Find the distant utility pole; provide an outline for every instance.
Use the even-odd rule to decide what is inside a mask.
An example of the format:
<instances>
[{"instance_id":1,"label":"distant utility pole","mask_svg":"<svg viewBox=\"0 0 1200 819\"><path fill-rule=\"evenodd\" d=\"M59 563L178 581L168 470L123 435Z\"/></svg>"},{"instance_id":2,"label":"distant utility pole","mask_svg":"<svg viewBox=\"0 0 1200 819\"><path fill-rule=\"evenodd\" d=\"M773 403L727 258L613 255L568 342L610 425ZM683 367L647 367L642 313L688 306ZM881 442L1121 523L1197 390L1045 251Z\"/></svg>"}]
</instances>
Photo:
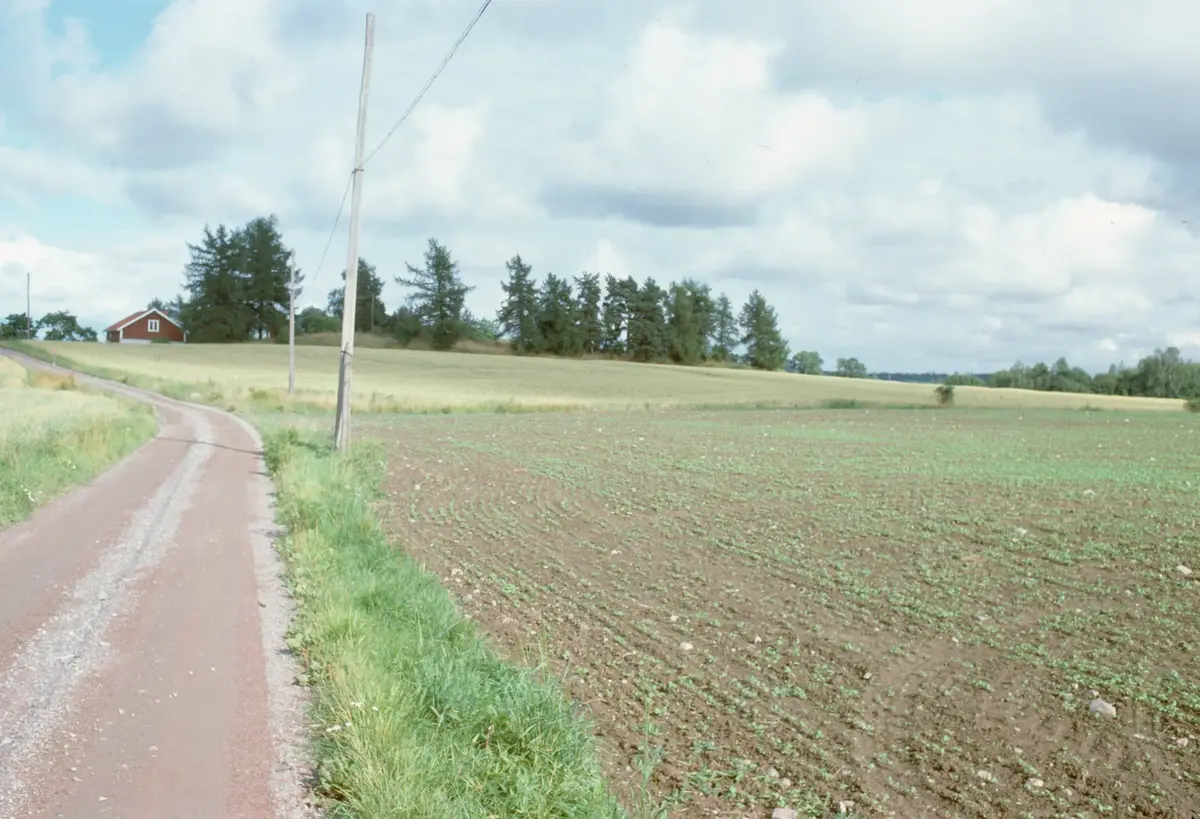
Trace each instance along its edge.
<instances>
[{"instance_id":1,"label":"distant utility pole","mask_svg":"<svg viewBox=\"0 0 1200 819\"><path fill-rule=\"evenodd\" d=\"M292 251L289 263L289 369L288 390L289 396L294 395L295 385L295 313L294 309L295 289L295 252Z\"/></svg>"},{"instance_id":2,"label":"distant utility pole","mask_svg":"<svg viewBox=\"0 0 1200 819\"><path fill-rule=\"evenodd\" d=\"M351 382L354 346L355 312L357 297L358 247L367 107L370 80L373 45L374 15L367 12L363 67L357 119L356 136L345 284L343 298L343 313L338 395L335 428L335 446L338 451L348 450L350 440Z\"/></svg>"},{"instance_id":3,"label":"distant utility pole","mask_svg":"<svg viewBox=\"0 0 1200 819\"><path fill-rule=\"evenodd\" d=\"M27 321L27 338L31 340L33 337L31 311L31 272L27 271L27 311L26 315Z\"/></svg>"}]
</instances>

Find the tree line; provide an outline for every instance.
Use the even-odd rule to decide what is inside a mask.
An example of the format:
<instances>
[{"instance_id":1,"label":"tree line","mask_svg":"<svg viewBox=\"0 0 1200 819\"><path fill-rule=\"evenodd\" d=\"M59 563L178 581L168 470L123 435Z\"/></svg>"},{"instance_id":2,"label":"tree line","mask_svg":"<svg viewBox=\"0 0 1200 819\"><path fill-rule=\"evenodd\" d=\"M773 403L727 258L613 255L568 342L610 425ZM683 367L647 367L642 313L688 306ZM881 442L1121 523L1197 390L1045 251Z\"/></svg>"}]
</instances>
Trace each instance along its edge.
<instances>
[{"instance_id":1,"label":"tree line","mask_svg":"<svg viewBox=\"0 0 1200 819\"><path fill-rule=\"evenodd\" d=\"M596 356L636 361L683 364L722 363L803 374L871 378L867 365L855 357L838 358L830 370L817 350L791 352L781 333L776 309L755 289L737 311L729 297L690 277L668 283L587 272L571 278L547 272L539 281L526 259L516 254L506 262L502 302L495 319L473 315L464 302L471 291L447 247L430 237L420 265L405 263L405 271L392 279L408 291L403 303L390 311L382 298L385 282L373 264L359 258L355 310L355 331L387 335L406 345L420 342L438 351L451 349L463 341L502 343L521 355ZM233 342L279 338L286 334L292 255L273 216L255 218L240 226L205 227L197 244L189 244L181 295L171 300L154 299L147 307L160 309L187 329L189 342ZM1141 359L1135 367L1116 365L1094 376L1061 358L1053 364L1016 365L984 377L968 374L948 376L944 383L1084 393L1181 398L1200 397L1200 364L1184 360L1177 348L1171 347ZM310 306L296 313L296 328L300 336L341 331L344 286L330 289L322 306ZM96 340L95 330L80 326L74 315L59 310L34 322L35 335L50 340ZM26 337L25 314L9 314L0 325L0 338ZM304 275L295 270L296 299L301 298Z\"/></svg>"},{"instance_id":2,"label":"tree line","mask_svg":"<svg viewBox=\"0 0 1200 819\"><path fill-rule=\"evenodd\" d=\"M1008 369L998 371L983 379L973 375L953 375L946 379L947 384L970 385L1075 393L1185 399L1200 398L1200 363L1184 359L1179 349L1172 346L1143 357L1135 366L1113 365L1105 372L1093 376L1079 367L1070 365L1064 356L1051 365L1041 362L1031 366L1018 362Z\"/></svg>"},{"instance_id":3,"label":"tree line","mask_svg":"<svg viewBox=\"0 0 1200 819\"><path fill-rule=\"evenodd\" d=\"M756 289L737 313L727 295L714 295L707 285L688 279L661 287L652 277L641 281L586 272L570 279L549 272L539 283L530 265L517 254L506 263L505 298L495 320L474 316L464 304L472 288L463 282L458 266L447 247L431 237L420 265L406 263L404 272L392 278L409 292L403 304L390 312L382 299L384 281L373 264L359 258L355 308L355 331L384 333L407 345L420 340L437 350L448 350L464 340L505 341L517 354L600 355L637 361L697 364L708 361L738 361L760 369L781 369L788 365L789 349L779 329L776 311ZM242 228L206 227L198 245L189 245L190 260L185 270L184 294L176 311L192 342L223 342L275 337L285 325L290 252L284 245L274 217L255 219ZM307 307L297 315L297 331L302 334L337 332L343 312L344 286L330 291L323 307Z\"/></svg>"},{"instance_id":4,"label":"tree line","mask_svg":"<svg viewBox=\"0 0 1200 819\"><path fill-rule=\"evenodd\" d=\"M51 341L97 341L97 334L94 329L80 325L75 315L65 311L57 311L48 313L30 323L25 313L13 313L6 316L0 323L0 340L23 339L28 337L32 331L33 337Z\"/></svg>"},{"instance_id":5,"label":"tree line","mask_svg":"<svg viewBox=\"0 0 1200 819\"><path fill-rule=\"evenodd\" d=\"M758 369L777 370L786 367L790 350L779 329L777 311L758 290L753 291L737 313L727 294L714 294L709 286L689 278L662 287L651 276L640 282L630 276L623 278L586 272L570 279L548 272L539 283L527 261L517 254L506 262L507 279L502 285L504 296L497 318L501 335L517 354L551 354L563 356L600 355L642 362L671 362L688 366L708 362L739 362Z\"/></svg>"}]
</instances>

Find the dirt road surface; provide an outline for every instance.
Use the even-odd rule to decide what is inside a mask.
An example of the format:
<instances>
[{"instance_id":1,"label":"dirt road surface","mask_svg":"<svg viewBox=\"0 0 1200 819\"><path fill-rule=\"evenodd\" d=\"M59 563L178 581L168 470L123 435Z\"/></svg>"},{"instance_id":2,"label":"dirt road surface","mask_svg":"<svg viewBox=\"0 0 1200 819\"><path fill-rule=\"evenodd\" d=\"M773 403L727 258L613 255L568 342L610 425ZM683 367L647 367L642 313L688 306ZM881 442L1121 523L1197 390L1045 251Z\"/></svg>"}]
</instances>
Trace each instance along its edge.
<instances>
[{"instance_id":1,"label":"dirt road surface","mask_svg":"<svg viewBox=\"0 0 1200 819\"><path fill-rule=\"evenodd\" d=\"M78 375L77 379L154 405L161 421L158 436L98 479L44 507L25 523L0 533L0 817L119 817L123 819L288 819L305 816L303 705L283 639L290 612L271 542L273 526L270 491L255 430L232 415ZM26 367L55 368L14 355Z\"/></svg>"}]
</instances>

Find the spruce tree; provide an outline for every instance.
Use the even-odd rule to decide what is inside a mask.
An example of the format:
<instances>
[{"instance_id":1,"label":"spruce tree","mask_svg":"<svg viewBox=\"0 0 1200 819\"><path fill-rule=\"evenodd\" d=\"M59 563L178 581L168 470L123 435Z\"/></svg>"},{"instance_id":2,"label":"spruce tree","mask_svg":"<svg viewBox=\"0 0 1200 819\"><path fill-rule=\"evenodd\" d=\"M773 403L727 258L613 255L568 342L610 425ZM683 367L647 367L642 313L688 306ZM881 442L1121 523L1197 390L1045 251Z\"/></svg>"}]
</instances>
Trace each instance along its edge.
<instances>
[{"instance_id":1,"label":"spruce tree","mask_svg":"<svg viewBox=\"0 0 1200 819\"><path fill-rule=\"evenodd\" d=\"M727 361L732 361L739 342L739 335L737 323L733 312L732 303L727 295L721 294L713 305L709 328L711 356L714 360Z\"/></svg>"},{"instance_id":2,"label":"spruce tree","mask_svg":"<svg viewBox=\"0 0 1200 819\"><path fill-rule=\"evenodd\" d=\"M577 306L578 328L582 352L591 354L601 351L604 339L604 328L601 315L602 289L599 274L583 272L580 277L575 277Z\"/></svg>"},{"instance_id":3,"label":"spruce tree","mask_svg":"<svg viewBox=\"0 0 1200 819\"><path fill-rule=\"evenodd\" d=\"M187 297L183 312L183 322L189 331L189 341L224 343L245 341L258 319L247 298L246 277L243 272L245 259L245 245L239 231L230 230L223 223L213 230L206 226L200 244L188 244L190 259L184 270L184 287Z\"/></svg>"},{"instance_id":4,"label":"spruce tree","mask_svg":"<svg viewBox=\"0 0 1200 819\"><path fill-rule=\"evenodd\" d=\"M602 350L615 355L624 355L628 352L629 328L633 300L637 297L638 284L631 276L621 281L609 273L605 281L607 291L603 302L601 322L603 326L603 335Z\"/></svg>"},{"instance_id":5,"label":"spruce tree","mask_svg":"<svg viewBox=\"0 0 1200 819\"><path fill-rule=\"evenodd\" d=\"M570 282L549 272L546 277L539 294L538 309L538 328L546 351L559 355L577 355L582 348L576 322L576 306Z\"/></svg>"},{"instance_id":6,"label":"spruce tree","mask_svg":"<svg viewBox=\"0 0 1200 819\"><path fill-rule=\"evenodd\" d=\"M505 297L497 316L502 334L507 337L514 352L527 354L539 352L543 346L538 326L538 287L530 266L517 253L506 264L509 280L501 284Z\"/></svg>"},{"instance_id":7,"label":"spruce tree","mask_svg":"<svg viewBox=\"0 0 1200 819\"><path fill-rule=\"evenodd\" d=\"M766 301L759 291L755 289L742 309L739 320L743 333L741 340L746 346L748 363L756 369L773 370L781 369L786 363L789 349L778 328L776 312Z\"/></svg>"},{"instance_id":8,"label":"spruce tree","mask_svg":"<svg viewBox=\"0 0 1200 819\"><path fill-rule=\"evenodd\" d=\"M426 330L432 347L438 350L448 350L467 335L462 319L466 294L473 289L462 282L458 269L448 250L431 237L424 257L424 267L418 268L406 263L408 277L396 276L396 282L417 291L408 297L408 302Z\"/></svg>"},{"instance_id":9,"label":"spruce tree","mask_svg":"<svg viewBox=\"0 0 1200 819\"><path fill-rule=\"evenodd\" d=\"M243 248L244 297L251 314L251 335L257 338L273 338L288 325L288 292L291 258L291 252L283 243L276 215L252 219L239 233ZM297 276L297 286L301 277Z\"/></svg>"},{"instance_id":10,"label":"spruce tree","mask_svg":"<svg viewBox=\"0 0 1200 819\"><path fill-rule=\"evenodd\" d=\"M638 289L631 302L628 336L628 347L630 358L635 361L648 362L663 360L667 354L667 332L664 308L666 294L653 279L648 277Z\"/></svg>"}]
</instances>

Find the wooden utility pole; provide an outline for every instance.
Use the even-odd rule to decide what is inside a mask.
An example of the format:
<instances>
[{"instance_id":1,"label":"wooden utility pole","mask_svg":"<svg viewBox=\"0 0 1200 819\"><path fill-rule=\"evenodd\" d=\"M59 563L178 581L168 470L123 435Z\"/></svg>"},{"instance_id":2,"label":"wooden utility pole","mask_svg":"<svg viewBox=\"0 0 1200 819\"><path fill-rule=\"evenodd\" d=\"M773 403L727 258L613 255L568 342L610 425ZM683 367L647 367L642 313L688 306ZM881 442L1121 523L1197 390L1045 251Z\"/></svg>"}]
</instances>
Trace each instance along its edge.
<instances>
[{"instance_id":1,"label":"wooden utility pole","mask_svg":"<svg viewBox=\"0 0 1200 819\"><path fill-rule=\"evenodd\" d=\"M355 311L357 296L358 247L367 107L373 46L374 14L367 12L364 57L358 111L349 228L345 284L343 298L343 315L338 395L335 428L335 446L338 451L348 450L350 440L351 382L354 347Z\"/></svg>"},{"instance_id":2,"label":"wooden utility pole","mask_svg":"<svg viewBox=\"0 0 1200 819\"><path fill-rule=\"evenodd\" d=\"M294 308L295 290L295 253L293 250L289 264L289 367L288 390L289 396L294 396L295 384L295 312Z\"/></svg>"},{"instance_id":3,"label":"wooden utility pole","mask_svg":"<svg viewBox=\"0 0 1200 819\"><path fill-rule=\"evenodd\" d=\"M31 308L31 272L27 271L27 310L26 314L27 322L27 338L31 340L33 338Z\"/></svg>"}]
</instances>

